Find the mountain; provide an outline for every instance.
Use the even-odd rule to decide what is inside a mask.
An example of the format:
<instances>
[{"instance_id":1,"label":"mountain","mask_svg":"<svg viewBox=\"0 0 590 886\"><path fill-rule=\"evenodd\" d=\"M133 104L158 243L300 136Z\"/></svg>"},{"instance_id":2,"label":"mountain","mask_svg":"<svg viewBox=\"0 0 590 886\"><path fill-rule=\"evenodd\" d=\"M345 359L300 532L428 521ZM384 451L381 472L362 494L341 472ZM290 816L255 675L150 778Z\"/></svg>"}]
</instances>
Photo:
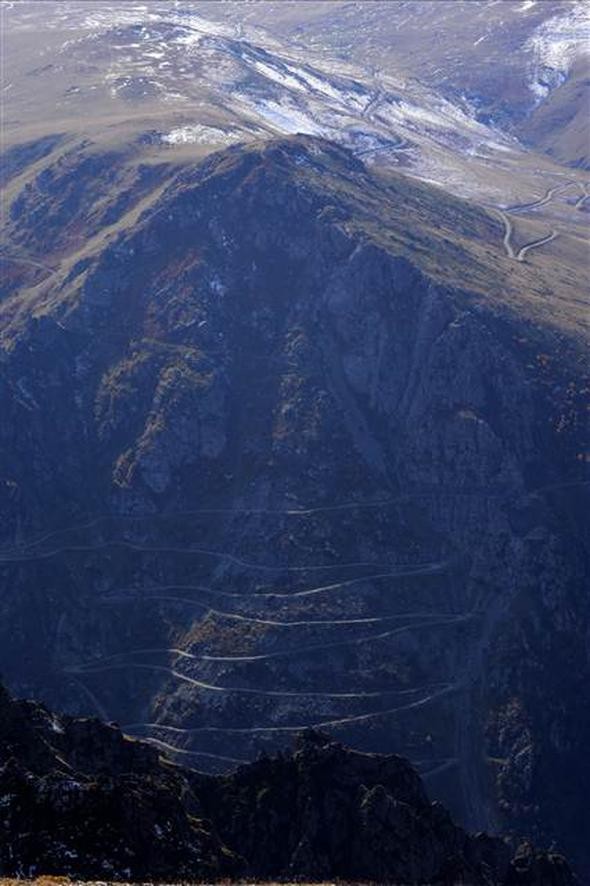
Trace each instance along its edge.
<instances>
[{"instance_id":1,"label":"mountain","mask_svg":"<svg viewBox=\"0 0 590 886\"><path fill-rule=\"evenodd\" d=\"M410 12L404 3L320 4L321 17L307 27L306 21L318 4L295 4L303 32L301 40L280 25L288 18L289 4L249 3L247 16L242 2L172 4L165 2L115 4L98 0L47 1L42 4L9 3L4 15L7 32L3 138L7 148L60 132L102 142L108 151L141 140L150 159L193 158L229 144L272 136L304 133L334 139L375 164L402 167L457 194L497 203L509 194L508 203L528 202L531 190L556 183L546 176L564 176L560 165L518 142L519 126L529 126L529 142L552 136L542 117L561 113L560 134L566 153L563 113L580 110L569 80L555 73L547 99L540 100L531 85L544 69L532 51L515 52L518 41L533 40L532 20L543 23L550 9L557 12L564 4L544 3L523 15L512 14L508 23L497 25L498 11L516 9L516 4L468 4L468 15L460 2L412 3ZM581 64L586 33L582 6L569 35L574 50L571 65ZM470 58L466 29L476 7L478 35L487 20L491 37L472 49L477 58ZM556 50L549 38L533 44L553 60ZM432 32L442 35L434 52L430 50ZM357 47L343 57L342 40ZM506 106L512 107L518 121L506 120ZM463 92L449 87L449 81L465 83ZM514 67L527 74L518 86ZM490 46L498 46L497 56L490 60ZM451 58L442 60L438 54L446 48ZM584 182L575 170L569 180ZM575 151L584 151L578 134ZM581 91L585 81L576 77Z\"/></svg>"},{"instance_id":2,"label":"mountain","mask_svg":"<svg viewBox=\"0 0 590 886\"><path fill-rule=\"evenodd\" d=\"M590 57L590 17L586 3L573 0L422 0L418 3L392 0L312 2L253 0L249 5L247 21L296 46L304 46L316 53L349 60L370 69L374 74L412 77L443 94L447 99L472 112L477 120L493 124L566 163L589 168L588 138L583 136L590 105L587 68ZM240 22L244 17L240 2L208 3L207 15L223 22Z\"/></svg>"},{"instance_id":3,"label":"mountain","mask_svg":"<svg viewBox=\"0 0 590 886\"><path fill-rule=\"evenodd\" d=\"M473 826L525 833L582 855L587 811L580 787L588 714L578 702L587 678L584 513L587 485L584 461L584 317L577 280L556 260L538 254L543 273L504 254L498 217L400 174L376 175L345 149L320 139L302 136L227 149L196 164L139 172L132 162L87 146L70 148L42 170L11 206L13 248L41 255L54 271L19 265L31 277L1 303L3 516L1 669L12 686L70 712L96 711L180 758L217 771L288 743L291 734L316 724L363 751L396 750L413 759L430 788Z\"/></svg>"},{"instance_id":4,"label":"mountain","mask_svg":"<svg viewBox=\"0 0 590 886\"><path fill-rule=\"evenodd\" d=\"M546 101L537 106L520 128L522 138L546 151L550 155L563 162L570 162L580 167L589 165L587 123L590 112L590 101L589 97L590 77L589 69L590 54L577 60L572 64L567 79L547 97Z\"/></svg>"},{"instance_id":5,"label":"mountain","mask_svg":"<svg viewBox=\"0 0 590 886\"><path fill-rule=\"evenodd\" d=\"M507 844L483 834L470 836L456 826L440 803L430 803L416 773L402 757L359 754L313 731L300 736L293 751L242 766L226 777L205 776L167 763L147 744L126 738L116 727L93 720L59 716L33 702L15 701L0 687L0 787L3 815L0 872L4 877L58 873L83 878L140 879L162 877L216 880L230 876L263 878L282 877L366 879L442 886L460 881L483 886L496 884L537 886L573 886L574 879L565 861L558 855L539 852L524 843L513 856Z\"/></svg>"},{"instance_id":6,"label":"mountain","mask_svg":"<svg viewBox=\"0 0 590 886\"><path fill-rule=\"evenodd\" d=\"M588 395L587 226L590 180L583 167L584 8L574 3L246 4L67 2L5 3L5 68L0 269L0 668L11 690L72 715L99 715L173 759L220 776L263 755L283 752L303 729L324 730L360 754L403 754L430 790L466 827L557 846L588 879L588 642Z\"/></svg>"}]
</instances>

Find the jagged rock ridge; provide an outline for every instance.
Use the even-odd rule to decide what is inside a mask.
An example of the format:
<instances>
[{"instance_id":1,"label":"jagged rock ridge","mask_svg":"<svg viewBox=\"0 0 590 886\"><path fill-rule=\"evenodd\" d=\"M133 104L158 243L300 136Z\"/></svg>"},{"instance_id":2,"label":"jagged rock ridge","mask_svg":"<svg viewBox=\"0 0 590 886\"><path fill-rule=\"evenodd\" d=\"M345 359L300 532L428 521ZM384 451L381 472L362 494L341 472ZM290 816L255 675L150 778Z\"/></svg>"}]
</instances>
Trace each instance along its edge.
<instances>
[{"instance_id":1,"label":"jagged rock ridge","mask_svg":"<svg viewBox=\"0 0 590 886\"><path fill-rule=\"evenodd\" d=\"M402 757L358 754L318 733L302 734L293 752L243 766L228 776L205 776L164 762L150 745L124 737L116 727L93 720L57 716L34 702L15 701L0 687L0 875L68 874L80 878L139 879L192 879L304 877L315 881L333 877L410 884L527 884L531 886L566 886L575 882L563 858L523 847L512 860L508 844L482 834L472 837L456 826L440 803L430 803L416 773Z\"/></svg>"}]
</instances>

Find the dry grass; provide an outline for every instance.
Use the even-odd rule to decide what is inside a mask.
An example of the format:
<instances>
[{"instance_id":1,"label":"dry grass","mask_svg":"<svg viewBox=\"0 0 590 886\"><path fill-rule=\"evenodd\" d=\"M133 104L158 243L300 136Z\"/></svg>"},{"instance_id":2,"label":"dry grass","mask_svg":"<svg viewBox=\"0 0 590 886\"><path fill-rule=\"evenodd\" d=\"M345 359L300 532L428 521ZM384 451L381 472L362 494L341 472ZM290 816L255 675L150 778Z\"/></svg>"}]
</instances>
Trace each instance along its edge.
<instances>
[{"instance_id":1,"label":"dry grass","mask_svg":"<svg viewBox=\"0 0 590 886\"><path fill-rule=\"evenodd\" d=\"M0 886L20 886L24 883L28 883L34 886L154 886L152 882L143 884L107 881L82 881L63 876L41 876L33 879L0 878ZM311 883L302 882L290 883L283 881L279 884L272 881L267 882L259 881L235 881L224 880L215 882L220 886L239 886L248 886L248 884L256 884L256 886L338 886L337 882ZM162 883L157 886L192 886L188 881L178 881L173 883ZM347 886L356 886L351 881ZM364 886L370 886L370 884L364 884Z\"/></svg>"},{"instance_id":2,"label":"dry grass","mask_svg":"<svg viewBox=\"0 0 590 886\"><path fill-rule=\"evenodd\" d=\"M12 878L0 878L0 886L16 886L25 882L31 882L39 886L65 886L71 884L72 882L70 878L66 876L41 876L31 880L27 880Z\"/></svg>"}]
</instances>

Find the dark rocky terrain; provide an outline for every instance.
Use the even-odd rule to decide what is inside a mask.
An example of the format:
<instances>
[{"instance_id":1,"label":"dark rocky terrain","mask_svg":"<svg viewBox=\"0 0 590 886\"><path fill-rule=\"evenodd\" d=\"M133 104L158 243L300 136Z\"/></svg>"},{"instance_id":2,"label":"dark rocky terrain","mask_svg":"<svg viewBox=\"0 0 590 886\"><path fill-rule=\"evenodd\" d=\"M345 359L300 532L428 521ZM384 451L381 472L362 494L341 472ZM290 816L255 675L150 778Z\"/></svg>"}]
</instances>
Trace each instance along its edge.
<instances>
[{"instance_id":1,"label":"dark rocky terrain","mask_svg":"<svg viewBox=\"0 0 590 886\"><path fill-rule=\"evenodd\" d=\"M442 804L430 802L416 773L402 757L359 754L333 741L327 736L313 732L301 734L293 751L242 766L228 776L207 776L167 763L147 744L127 738L114 726L95 720L58 716L35 702L15 701L0 687L0 876L28 877L49 874L118 880L159 879L291 878L361 880L439 886L462 883L474 886L568 886L575 882L565 861L558 855L539 852L526 843L514 854L505 842L482 834L471 836L455 825Z\"/></svg>"},{"instance_id":2,"label":"dark rocky terrain","mask_svg":"<svg viewBox=\"0 0 590 886\"><path fill-rule=\"evenodd\" d=\"M346 150L322 139L296 137L227 149L198 163L142 167L133 150L107 154L90 142L27 149L36 166L12 201L5 234L13 254L24 258L0 305L0 394L4 417L0 430L1 585L0 666L10 687L70 713L98 713L181 760L218 772L287 745L304 726L324 728L359 751L404 753L419 770L430 790L470 826L552 842L587 866L588 796L588 600L585 337L582 278L548 253L526 262L511 261L501 247L502 227L497 215L402 175L371 172Z\"/></svg>"}]
</instances>

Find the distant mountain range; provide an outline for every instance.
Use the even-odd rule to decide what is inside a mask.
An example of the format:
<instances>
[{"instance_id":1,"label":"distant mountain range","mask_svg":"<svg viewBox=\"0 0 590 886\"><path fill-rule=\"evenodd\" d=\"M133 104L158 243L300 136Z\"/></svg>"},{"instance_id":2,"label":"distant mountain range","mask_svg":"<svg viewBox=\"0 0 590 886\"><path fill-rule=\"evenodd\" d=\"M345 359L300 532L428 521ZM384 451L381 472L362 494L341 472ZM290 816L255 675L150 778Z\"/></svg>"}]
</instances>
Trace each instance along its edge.
<instances>
[{"instance_id":1,"label":"distant mountain range","mask_svg":"<svg viewBox=\"0 0 590 886\"><path fill-rule=\"evenodd\" d=\"M317 54L350 60L374 73L415 78L474 115L477 120L491 124L566 163L588 167L590 160L587 128L590 111L590 16L587 5L579 0L433 0L407 2L392 0L313 2L253 0L246 15L239 1L208 4L207 14L238 26L243 20L269 31L273 36Z\"/></svg>"}]
</instances>

